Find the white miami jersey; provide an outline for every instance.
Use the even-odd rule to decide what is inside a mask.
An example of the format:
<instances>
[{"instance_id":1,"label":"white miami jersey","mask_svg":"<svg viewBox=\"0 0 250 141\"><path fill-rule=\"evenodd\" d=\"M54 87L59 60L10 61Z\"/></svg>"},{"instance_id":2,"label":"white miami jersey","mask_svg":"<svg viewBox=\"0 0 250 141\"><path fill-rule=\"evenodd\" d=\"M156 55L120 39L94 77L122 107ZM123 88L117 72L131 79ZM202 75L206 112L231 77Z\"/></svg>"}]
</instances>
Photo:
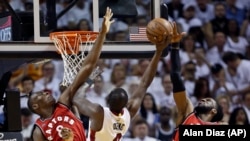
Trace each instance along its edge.
<instances>
[{"instance_id":1,"label":"white miami jersey","mask_svg":"<svg viewBox=\"0 0 250 141\"><path fill-rule=\"evenodd\" d=\"M103 125L101 130L97 132L93 131L90 128L90 133L88 139L88 141L121 141L122 136L126 133L130 125L130 116L129 112L126 107L123 109L123 113L118 116L114 114L110 111L110 109L105 107L104 110L104 116Z\"/></svg>"}]
</instances>

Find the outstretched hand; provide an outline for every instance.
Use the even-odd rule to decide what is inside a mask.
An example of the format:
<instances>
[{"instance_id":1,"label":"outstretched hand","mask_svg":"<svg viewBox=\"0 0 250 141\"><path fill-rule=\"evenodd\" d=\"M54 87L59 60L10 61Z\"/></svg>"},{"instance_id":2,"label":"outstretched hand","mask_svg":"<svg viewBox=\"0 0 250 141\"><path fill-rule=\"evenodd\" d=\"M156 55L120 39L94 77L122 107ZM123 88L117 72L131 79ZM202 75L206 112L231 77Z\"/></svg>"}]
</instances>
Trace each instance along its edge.
<instances>
[{"instance_id":1,"label":"outstretched hand","mask_svg":"<svg viewBox=\"0 0 250 141\"><path fill-rule=\"evenodd\" d=\"M110 26L114 21L115 20L111 20L113 15L113 14L112 10L108 7L107 6L106 12L103 19L102 28L102 32L106 33L109 32Z\"/></svg>"},{"instance_id":2,"label":"outstretched hand","mask_svg":"<svg viewBox=\"0 0 250 141\"><path fill-rule=\"evenodd\" d=\"M156 45L156 47L157 51L161 51L165 49L171 42L173 34L172 32L167 34L165 33L163 36L163 38L161 42L157 42Z\"/></svg>"},{"instance_id":3,"label":"outstretched hand","mask_svg":"<svg viewBox=\"0 0 250 141\"><path fill-rule=\"evenodd\" d=\"M186 33L185 32L179 33L178 34L177 26L175 22L170 23L172 24L173 28L173 36L171 40L171 43L177 43L181 41L182 37L186 35Z\"/></svg>"}]
</instances>

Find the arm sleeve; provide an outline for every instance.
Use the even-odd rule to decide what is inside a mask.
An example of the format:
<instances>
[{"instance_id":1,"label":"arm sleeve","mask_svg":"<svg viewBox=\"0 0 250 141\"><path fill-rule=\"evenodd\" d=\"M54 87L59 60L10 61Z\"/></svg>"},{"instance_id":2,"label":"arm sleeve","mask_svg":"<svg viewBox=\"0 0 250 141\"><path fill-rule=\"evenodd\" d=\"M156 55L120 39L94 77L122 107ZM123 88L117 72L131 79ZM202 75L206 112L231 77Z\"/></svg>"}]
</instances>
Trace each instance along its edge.
<instances>
[{"instance_id":1,"label":"arm sleeve","mask_svg":"<svg viewBox=\"0 0 250 141\"><path fill-rule=\"evenodd\" d=\"M173 84L173 92L175 93L185 91L185 89L181 76L180 71L181 73L181 66L180 62L179 49L173 48L171 50L171 57L170 55L171 61L171 80Z\"/></svg>"}]
</instances>

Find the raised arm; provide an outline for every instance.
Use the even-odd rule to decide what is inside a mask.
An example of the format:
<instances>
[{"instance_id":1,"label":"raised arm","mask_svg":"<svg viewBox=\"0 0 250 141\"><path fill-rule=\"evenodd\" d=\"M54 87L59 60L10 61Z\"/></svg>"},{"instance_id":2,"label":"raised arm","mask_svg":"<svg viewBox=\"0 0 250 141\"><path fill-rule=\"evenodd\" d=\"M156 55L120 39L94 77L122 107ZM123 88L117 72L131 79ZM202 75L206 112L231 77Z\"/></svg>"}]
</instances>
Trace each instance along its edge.
<instances>
[{"instance_id":1,"label":"raised arm","mask_svg":"<svg viewBox=\"0 0 250 141\"><path fill-rule=\"evenodd\" d=\"M179 52L179 43L182 38L182 37L184 34L185 33L180 34L178 33L176 28L176 24L174 24L174 31L172 40L171 55L170 53L171 61L171 80L173 84L173 88L174 98L177 108L178 112L177 122L176 125L179 125L187 115L193 111L193 106L186 94L185 88L181 77L181 68Z\"/></svg>"},{"instance_id":2,"label":"raised arm","mask_svg":"<svg viewBox=\"0 0 250 141\"><path fill-rule=\"evenodd\" d=\"M141 79L138 87L132 95L132 96L129 101L127 107L130 113L132 119L134 117L140 107L142 100L149 86L154 78L155 75L157 70L157 66L160 59L163 51L169 44L171 40L172 34L173 33L169 33L169 35L164 37L163 40L163 42L156 44L156 50L152 59L149 65L143 75Z\"/></svg>"},{"instance_id":3,"label":"raised arm","mask_svg":"<svg viewBox=\"0 0 250 141\"><path fill-rule=\"evenodd\" d=\"M72 84L64 91L58 101L66 105L70 105L73 97L77 91L80 87L80 86L84 84L84 83L90 75L96 66L98 60L100 56L102 48L106 35L109 30L110 26L114 21L112 20L111 19L113 15L113 14L110 8L107 8L102 25L102 28L93 46L93 47L86 57L82 65L82 67L76 76Z\"/></svg>"}]
</instances>

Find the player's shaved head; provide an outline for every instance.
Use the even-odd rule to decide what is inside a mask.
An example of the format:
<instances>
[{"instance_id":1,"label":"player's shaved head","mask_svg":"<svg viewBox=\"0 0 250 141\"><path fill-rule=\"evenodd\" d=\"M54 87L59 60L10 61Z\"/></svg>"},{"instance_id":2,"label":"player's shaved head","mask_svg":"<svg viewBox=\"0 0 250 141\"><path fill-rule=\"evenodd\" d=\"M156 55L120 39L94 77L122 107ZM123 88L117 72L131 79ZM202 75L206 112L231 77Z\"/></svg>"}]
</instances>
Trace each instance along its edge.
<instances>
[{"instance_id":1,"label":"player's shaved head","mask_svg":"<svg viewBox=\"0 0 250 141\"><path fill-rule=\"evenodd\" d=\"M128 97L127 93L124 89L120 88L115 88L115 89L111 91L107 98L107 104L108 104L111 111L116 113L120 113L125 106L126 106L128 101Z\"/></svg>"}]
</instances>

